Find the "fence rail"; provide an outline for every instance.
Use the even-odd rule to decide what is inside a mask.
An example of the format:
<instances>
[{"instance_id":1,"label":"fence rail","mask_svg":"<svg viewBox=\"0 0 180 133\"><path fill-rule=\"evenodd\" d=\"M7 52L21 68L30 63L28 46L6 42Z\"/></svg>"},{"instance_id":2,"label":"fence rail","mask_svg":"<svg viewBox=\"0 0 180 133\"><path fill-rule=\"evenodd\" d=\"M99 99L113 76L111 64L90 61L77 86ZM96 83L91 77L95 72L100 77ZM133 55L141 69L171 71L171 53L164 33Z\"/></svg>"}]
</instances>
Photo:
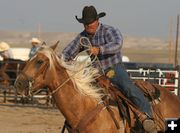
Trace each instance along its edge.
<instances>
[{"instance_id":1,"label":"fence rail","mask_svg":"<svg viewBox=\"0 0 180 133\"><path fill-rule=\"evenodd\" d=\"M130 75L131 79L135 80L140 79L138 80L148 81L152 83L158 84L167 89L171 91L177 95L178 95L179 87L179 72L176 70L164 70L156 69L158 70L145 69L142 68L138 69L127 69L127 71Z\"/></svg>"}]
</instances>

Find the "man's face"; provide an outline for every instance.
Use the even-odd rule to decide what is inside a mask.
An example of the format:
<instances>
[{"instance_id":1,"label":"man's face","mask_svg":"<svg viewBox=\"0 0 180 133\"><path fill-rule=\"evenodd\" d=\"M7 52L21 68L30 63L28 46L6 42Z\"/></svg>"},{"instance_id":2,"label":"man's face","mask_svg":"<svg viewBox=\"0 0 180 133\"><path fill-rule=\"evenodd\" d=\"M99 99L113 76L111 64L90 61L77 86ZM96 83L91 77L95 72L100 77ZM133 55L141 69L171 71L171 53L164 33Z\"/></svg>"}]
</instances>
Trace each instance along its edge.
<instances>
[{"instance_id":1,"label":"man's face","mask_svg":"<svg viewBox=\"0 0 180 133\"><path fill-rule=\"evenodd\" d=\"M39 45L37 44L39 43L35 42L30 43L33 45L31 46L34 46Z\"/></svg>"},{"instance_id":2,"label":"man's face","mask_svg":"<svg viewBox=\"0 0 180 133\"><path fill-rule=\"evenodd\" d=\"M96 31L97 27L98 29L98 24L99 24L98 20L95 20L95 21L89 24L84 24L85 31L89 33L90 34L94 35Z\"/></svg>"}]
</instances>

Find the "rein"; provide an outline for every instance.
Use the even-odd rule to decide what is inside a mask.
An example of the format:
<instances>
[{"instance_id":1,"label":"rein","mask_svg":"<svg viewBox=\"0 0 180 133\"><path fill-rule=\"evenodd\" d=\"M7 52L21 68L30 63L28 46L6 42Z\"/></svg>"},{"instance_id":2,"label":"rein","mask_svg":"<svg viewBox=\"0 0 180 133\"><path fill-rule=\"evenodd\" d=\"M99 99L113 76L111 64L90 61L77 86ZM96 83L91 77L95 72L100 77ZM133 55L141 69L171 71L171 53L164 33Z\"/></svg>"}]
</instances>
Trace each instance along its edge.
<instances>
[{"instance_id":1,"label":"rein","mask_svg":"<svg viewBox=\"0 0 180 133\"><path fill-rule=\"evenodd\" d=\"M81 45L86 48L89 48L81 52L89 51L92 46L92 45L88 38L86 37L81 37L80 40L80 45ZM85 67L81 69L76 73L71 76L67 79L54 90L52 91L50 95L53 95L55 93L68 82L71 78L72 77L79 72L85 68ZM95 60L98 60L99 65L101 66L101 64L96 55L93 60L92 59L91 63L87 64L87 66L90 65L92 65L93 62L95 62ZM90 46L84 45L83 43L83 39L85 39L88 43ZM88 58L92 56L92 54L90 54L89 57L84 60L85 63L88 59ZM78 56L77 56L75 60L77 60Z\"/></svg>"},{"instance_id":2,"label":"rein","mask_svg":"<svg viewBox=\"0 0 180 133\"><path fill-rule=\"evenodd\" d=\"M28 88L28 96L31 96L38 93L40 90L38 90L35 92L32 91L32 86L34 82L34 79L30 77L23 72L20 73L27 79L29 85ZM67 79L54 90L49 94L48 93L49 97L51 94L51 96L57 92L58 90L59 92L59 89L65 85L71 78L70 77Z\"/></svg>"},{"instance_id":3,"label":"rein","mask_svg":"<svg viewBox=\"0 0 180 133\"><path fill-rule=\"evenodd\" d=\"M84 46L85 47L89 49L83 51L81 52L89 51L90 47L92 47L92 46L88 38L86 37L81 37L80 40L80 45ZM72 77L79 72L85 68L85 67L81 69L76 73L71 76L67 79L54 90L49 94L51 95L55 94L58 90L66 84L71 78ZM85 39L89 42L87 43L91 45L89 46L87 46L82 43L82 39ZM91 62L90 64L87 64L87 66L90 65L92 65L93 61L94 63L97 58L97 56L95 56L95 57ZM83 61L86 62L84 61L88 60L88 58L91 57L91 53L90 56ZM75 60L77 60L78 56L77 56Z\"/></svg>"},{"instance_id":4,"label":"rein","mask_svg":"<svg viewBox=\"0 0 180 133\"><path fill-rule=\"evenodd\" d=\"M52 95L55 94L58 90L59 92L59 89L65 85L70 79L70 77L67 79L54 90L48 95Z\"/></svg>"},{"instance_id":5,"label":"rein","mask_svg":"<svg viewBox=\"0 0 180 133\"><path fill-rule=\"evenodd\" d=\"M23 72L20 73L27 79L27 80L29 84L28 91L28 96L31 96L38 93L40 90L37 90L37 91L33 93L32 89L32 85L35 80L31 77L30 77ZM70 81L71 78L75 75L83 70L86 66L80 69L80 70L73 74L74 75L69 76L69 78L68 78L62 83L54 90L49 94L47 95L51 96L57 92L58 92L60 88L64 86L68 81ZM87 64L87 66L92 64L92 61L91 64ZM94 59L93 61L95 61ZM46 68L46 65L45 66Z\"/></svg>"}]
</instances>

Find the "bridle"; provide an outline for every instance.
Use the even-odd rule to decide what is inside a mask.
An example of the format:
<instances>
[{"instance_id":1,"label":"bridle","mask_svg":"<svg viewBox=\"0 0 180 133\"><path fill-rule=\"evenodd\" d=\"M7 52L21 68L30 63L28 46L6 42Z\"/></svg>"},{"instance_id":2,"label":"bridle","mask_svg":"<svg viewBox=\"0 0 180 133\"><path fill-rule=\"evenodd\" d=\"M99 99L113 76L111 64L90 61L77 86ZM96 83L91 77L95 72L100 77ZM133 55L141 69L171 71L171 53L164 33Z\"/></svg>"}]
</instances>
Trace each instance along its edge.
<instances>
[{"instance_id":1,"label":"bridle","mask_svg":"<svg viewBox=\"0 0 180 133\"><path fill-rule=\"evenodd\" d=\"M35 81L34 78L30 77L22 71L20 73L23 77L23 81L25 79L26 82L28 82L27 92L28 92L26 97L30 97L34 95L36 93L33 93L32 89L32 85L34 82ZM15 83L16 85L16 80ZM37 93L38 93L38 92L37 91ZM23 94L23 96L24 96L24 95Z\"/></svg>"},{"instance_id":2,"label":"bridle","mask_svg":"<svg viewBox=\"0 0 180 133\"><path fill-rule=\"evenodd\" d=\"M40 89L34 92L32 88L32 86L35 81L35 79L34 78L29 76L25 73L22 71L21 73L28 83L28 88L27 92L28 90L28 95L29 97L34 95L38 93L40 91L42 90ZM47 95L51 96L58 92L66 83L70 81L73 76L80 72L82 72L80 71L84 69L85 68L80 68L82 69L78 69L80 70L78 71L67 78L64 82L60 83L60 85L58 85L58 87ZM36 75L33 77L36 77L37 73Z\"/></svg>"}]
</instances>

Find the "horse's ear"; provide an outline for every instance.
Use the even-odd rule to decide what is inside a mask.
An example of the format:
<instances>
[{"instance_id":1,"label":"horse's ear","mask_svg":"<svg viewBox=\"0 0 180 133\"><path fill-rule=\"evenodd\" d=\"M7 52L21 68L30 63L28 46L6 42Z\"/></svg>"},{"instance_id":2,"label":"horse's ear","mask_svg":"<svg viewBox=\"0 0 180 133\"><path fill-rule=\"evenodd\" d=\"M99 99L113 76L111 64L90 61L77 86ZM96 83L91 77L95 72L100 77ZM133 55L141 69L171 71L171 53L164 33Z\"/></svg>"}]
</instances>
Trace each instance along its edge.
<instances>
[{"instance_id":1,"label":"horse's ear","mask_svg":"<svg viewBox=\"0 0 180 133\"><path fill-rule=\"evenodd\" d=\"M42 46L47 44L44 42L43 41Z\"/></svg>"},{"instance_id":2,"label":"horse's ear","mask_svg":"<svg viewBox=\"0 0 180 133\"><path fill-rule=\"evenodd\" d=\"M57 46L60 41L57 41L53 46L52 44L51 49L55 50Z\"/></svg>"}]
</instances>

